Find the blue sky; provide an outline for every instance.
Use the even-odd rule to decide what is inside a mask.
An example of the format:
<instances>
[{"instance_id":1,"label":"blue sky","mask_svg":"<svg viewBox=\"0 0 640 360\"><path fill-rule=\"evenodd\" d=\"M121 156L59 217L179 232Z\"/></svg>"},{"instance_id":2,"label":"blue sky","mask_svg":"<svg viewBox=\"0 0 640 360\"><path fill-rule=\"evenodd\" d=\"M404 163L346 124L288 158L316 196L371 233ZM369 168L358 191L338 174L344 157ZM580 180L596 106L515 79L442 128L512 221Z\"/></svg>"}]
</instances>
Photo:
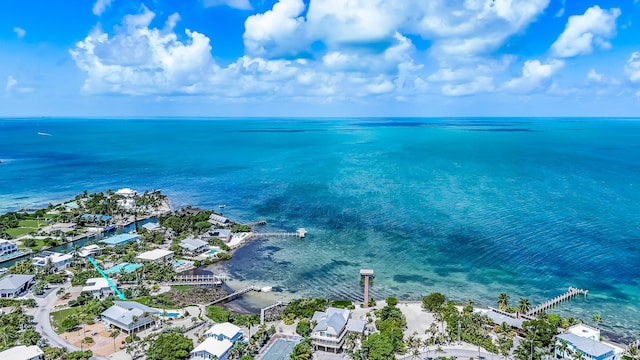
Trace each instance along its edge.
<instances>
[{"instance_id":1,"label":"blue sky","mask_svg":"<svg viewBox=\"0 0 640 360\"><path fill-rule=\"evenodd\" d=\"M108 0L61 2L26 0L0 2L0 116L640 116L640 1L490 0L166 0L140 1Z\"/></svg>"}]
</instances>

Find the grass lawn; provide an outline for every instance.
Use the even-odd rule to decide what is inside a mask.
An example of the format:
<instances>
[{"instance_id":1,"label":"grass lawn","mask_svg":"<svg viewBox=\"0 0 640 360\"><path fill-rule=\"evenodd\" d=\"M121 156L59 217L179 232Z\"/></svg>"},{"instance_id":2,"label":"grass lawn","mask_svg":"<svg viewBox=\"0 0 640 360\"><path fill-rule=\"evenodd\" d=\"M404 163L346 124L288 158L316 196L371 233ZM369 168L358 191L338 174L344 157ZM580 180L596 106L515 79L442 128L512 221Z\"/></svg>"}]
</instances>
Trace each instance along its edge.
<instances>
[{"instance_id":1,"label":"grass lawn","mask_svg":"<svg viewBox=\"0 0 640 360\"><path fill-rule=\"evenodd\" d=\"M152 305L152 303L150 297L138 297L140 298L136 298L128 300L129 301L134 301L146 306L148 306Z\"/></svg>"},{"instance_id":2,"label":"grass lawn","mask_svg":"<svg viewBox=\"0 0 640 360\"><path fill-rule=\"evenodd\" d=\"M38 221L39 220L23 220L19 221L19 226L22 227L32 228L37 229L39 225L40 226L44 226L46 225L46 221L42 220Z\"/></svg>"},{"instance_id":3,"label":"grass lawn","mask_svg":"<svg viewBox=\"0 0 640 360\"><path fill-rule=\"evenodd\" d=\"M6 230L6 232L10 237L14 238L27 234L35 232L36 228L29 228L22 227L18 228L11 228Z\"/></svg>"},{"instance_id":4,"label":"grass lawn","mask_svg":"<svg viewBox=\"0 0 640 360\"><path fill-rule=\"evenodd\" d=\"M52 219L56 218L59 215L53 214L45 214L44 213L43 218Z\"/></svg>"},{"instance_id":5,"label":"grass lawn","mask_svg":"<svg viewBox=\"0 0 640 360\"><path fill-rule=\"evenodd\" d=\"M78 309L72 308L68 308L70 309L64 309L59 311L53 312L50 313L52 326L56 332L57 334L61 333L60 326L63 320L68 317L76 313Z\"/></svg>"}]
</instances>

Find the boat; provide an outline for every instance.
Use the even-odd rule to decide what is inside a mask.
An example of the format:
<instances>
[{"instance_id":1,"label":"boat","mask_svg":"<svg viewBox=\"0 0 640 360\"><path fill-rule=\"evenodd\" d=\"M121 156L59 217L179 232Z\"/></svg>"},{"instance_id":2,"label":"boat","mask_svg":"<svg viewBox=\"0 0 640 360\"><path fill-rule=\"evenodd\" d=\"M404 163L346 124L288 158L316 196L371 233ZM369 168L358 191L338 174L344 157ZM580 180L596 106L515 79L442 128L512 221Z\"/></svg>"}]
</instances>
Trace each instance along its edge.
<instances>
[{"instance_id":1,"label":"boat","mask_svg":"<svg viewBox=\"0 0 640 360\"><path fill-rule=\"evenodd\" d=\"M219 204L219 208L224 208L227 206L224 204L220 205Z\"/></svg>"},{"instance_id":2,"label":"boat","mask_svg":"<svg viewBox=\"0 0 640 360\"><path fill-rule=\"evenodd\" d=\"M51 134L43 132L38 132L37 134L41 136L52 136Z\"/></svg>"},{"instance_id":3,"label":"boat","mask_svg":"<svg viewBox=\"0 0 640 360\"><path fill-rule=\"evenodd\" d=\"M106 232L112 231L116 229L116 225L111 225L107 226L104 230Z\"/></svg>"}]
</instances>

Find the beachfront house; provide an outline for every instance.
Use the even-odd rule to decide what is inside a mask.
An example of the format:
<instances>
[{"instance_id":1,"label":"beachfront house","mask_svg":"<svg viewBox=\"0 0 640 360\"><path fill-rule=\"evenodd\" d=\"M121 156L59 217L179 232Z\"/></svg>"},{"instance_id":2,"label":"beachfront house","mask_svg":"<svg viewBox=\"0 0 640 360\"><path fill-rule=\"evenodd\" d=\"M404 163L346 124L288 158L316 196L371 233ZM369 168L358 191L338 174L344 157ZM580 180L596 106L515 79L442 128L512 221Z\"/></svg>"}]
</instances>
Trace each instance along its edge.
<instances>
[{"instance_id":1,"label":"beachfront house","mask_svg":"<svg viewBox=\"0 0 640 360\"><path fill-rule=\"evenodd\" d=\"M78 250L78 256L85 258L91 256L89 257L94 257L98 256L102 254L102 248L96 244L91 244L93 245L88 245L83 247Z\"/></svg>"},{"instance_id":2,"label":"beachfront house","mask_svg":"<svg viewBox=\"0 0 640 360\"><path fill-rule=\"evenodd\" d=\"M162 231L163 229L158 223L150 222L143 225L142 224L142 228L146 229L146 230L151 232L156 231Z\"/></svg>"},{"instance_id":3,"label":"beachfront house","mask_svg":"<svg viewBox=\"0 0 640 360\"><path fill-rule=\"evenodd\" d=\"M128 243L138 241L140 237L139 235L135 234L123 233L125 234L121 234L106 238L100 241L100 242L105 244L110 247L114 247L119 245L123 245Z\"/></svg>"},{"instance_id":4,"label":"beachfront house","mask_svg":"<svg viewBox=\"0 0 640 360\"><path fill-rule=\"evenodd\" d=\"M209 235L213 237L216 237L222 240L227 243L230 242L232 235L231 230L227 229L215 229L210 231L209 230Z\"/></svg>"},{"instance_id":5,"label":"beachfront house","mask_svg":"<svg viewBox=\"0 0 640 360\"><path fill-rule=\"evenodd\" d=\"M186 238L180 242L179 246L183 249L183 252L191 255L196 256L208 250L209 246L208 242L199 239L191 238Z\"/></svg>"},{"instance_id":6,"label":"beachfront house","mask_svg":"<svg viewBox=\"0 0 640 360\"><path fill-rule=\"evenodd\" d=\"M82 292L87 292L93 295L93 297L99 299L104 298L115 293L105 278L100 277L98 278L93 278L87 279L85 285L82 289ZM114 279L110 279L112 283L116 286L118 282Z\"/></svg>"},{"instance_id":7,"label":"beachfront house","mask_svg":"<svg viewBox=\"0 0 640 360\"><path fill-rule=\"evenodd\" d=\"M501 310L489 307L488 312L487 310L486 315L492 320L494 324L499 325L505 323L517 331L521 332L523 328L523 322L528 320L520 316L516 316L516 314L509 313Z\"/></svg>"},{"instance_id":8,"label":"beachfront house","mask_svg":"<svg viewBox=\"0 0 640 360\"><path fill-rule=\"evenodd\" d=\"M7 256L15 253L19 251L16 245L10 241L5 239L0 239L0 257Z\"/></svg>"},{"instance_id":9,"label":"beachfront house","mask_svg":"<svg viewBox=\"0 0 640 360\"><path fill-rule=\"evenodd\" d=\"M229 351L233 346L234 343L241 340L244 335L239 327L228 322L213 325L205 334L206 339L191 352L191 359L196 360L213 359L224 360L228 360Z\"/></svg>"},{"instance_id":10,"label":"beachfront house","mask_svg":"<svg viewBox=\"0 0 640 360\"><path fill-rule=\"evenodd\" d=\"M227 218L220 215L215 214L211 214L213 215L210 215L208 222L212 224L213 225L228 225L230 222L231 221Z\"/></svg>"},{"instance_id":11,"label":"beachfront house","mask_svg":"<svg viewBox=\"0 0 640 360\"><path fill-rule=\"evenodd\" d=\"M70 267L72 259L72 255L49 251L42 251L32 258L32 263L36 268L40 269L44 269L49 262L58 271L64 270Z\"/></svg>"},{"instance_id":12,"label":"beachfront house","mask_svg":"<svg viewBox=\"0 0 640 360\"><path fill-rule=\"evenodd\" d=\"M15 346L0 352L0 359L23 360L39 360L44 359L44 353L41 348L35 345L28 346L22 345L18 345L20 346Z\"/></svg>"},{"instance_id":13,"label":"beachfront house","mask_svg":"<svg viewBox=\"0 0 640 360\"><path fill-rule=\"evenodd\" d=\"M313 346L317 350L335 353L340 352L345 340L347 333L350 331L361 333L364 331L365 323L358 320L350 319L351 311L347 309L341 309L330 307L324 312L316 311L311 320L317 324L312 331L311 336Z\"/></svg>"},{"instance_id":14,"label":"beachfront house","mask_svg":"<svg viewBox=\"0 0 640 360\"><path fill-rule=\"evenodd\" d=\"M161 263L170 260L174 257L174 252L169 250L161 249L155 249L150 251L144 252L135 257L136 259L144 262L150 262Z\"/></svg>"},{"instance_id":15,"label":"beachfront house","mask_svg":"<svg viewBox=\"0 0 640 360\"><path fill-rule=\"evenodd\" d=\"M137 191L129 188L123 188L118 190L114 193L117 195L120 195L126 198L132 198L136 196L137 195Z\"/></svg>"},{"instance_id":16,"label":"beachfront house","mask_svg":"<svg viewBox=\"0 0 640 360\"><path fill-rule=\"evenodd\" d=\"M584 359L595 360L619 360L624 350L600 341L600 330L589 326L585 324L578 324L569 328L566 333L560 334L556 336L556 341L555 352L556 358L565 359L574 359L576 353L582 353Z\"/></svg>"},{"instance_id":17,"label":"beachfront house","mask_svg":"<svg viewBox=\"0 0 640 360\"><path fill-rule=\"evenodd\" d=\"M215 338L221 341L226 339L234 343L237 341L242 339L243 335L241 328L235 325L228 322L220 323L213 325L210 329L205 332L205 337L210 338Z\"/></svg>"},{"instance_id":18,"label":"beachfront house","mask_svg":"<svg viewBox=\"0 0 640 360\"><path fill-rule=\"evenodd\" d=\"M0 279L0 298L15 298L28 291L31 286L35 283L34 279L34 275L7 274Z\"/></svg>"},{"instance_id":19,"label":"beachfront house","mask_svg":"<svg viewBox=\"0 0 640 360\"><path fill-rule=\"evenodd\" d=\"M115 327L127 333L130 333L146 329L154 325L155 321L154 316L160 315L160 311L141 304L136 302L128 301L114 301L114 305L108 309L101 313L101 318L105 325Z\"/></svg>"}]
</instances>

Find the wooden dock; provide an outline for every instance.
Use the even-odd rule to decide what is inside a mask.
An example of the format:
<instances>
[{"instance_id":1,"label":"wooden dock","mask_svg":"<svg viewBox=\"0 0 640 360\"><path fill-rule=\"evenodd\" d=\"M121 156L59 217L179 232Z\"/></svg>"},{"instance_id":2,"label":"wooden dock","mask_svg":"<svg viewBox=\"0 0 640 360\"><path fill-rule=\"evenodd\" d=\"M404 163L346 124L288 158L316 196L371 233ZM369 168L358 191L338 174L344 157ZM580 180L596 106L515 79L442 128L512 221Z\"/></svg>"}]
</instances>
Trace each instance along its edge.
<instances>
[{"instance_id":1,"label":"wooden dock","mask_svg":"<svg viewBox=\"0 0 640 360\"><path fill-rule=\"evenodd\" d=\"M225 276L211 275L176 275L171 281L164 283L167 285L209 285L220 286L228 280Z\"/></svg>"},{"instance_id":2,"label":"wooden dock","mask_svg":"<svg viewBox=\"0 0 640 360\"><path fill-rule=\"evenodd\" d=\"M222 298L216 300L209 304L207 305L214 305L222 302L229 301L241 296L246 293L252 291L260 292L262 288L255 286L249 286L226 296Z\"/></svg>"},{"instance_id":3,"label":"wooden dock","mask_svg":"<svg viewBox=\"0 0 640 360\"><path fill-rule=\"evenodd\" d=\"M588 290L578 289L580 288L569 287L568 291L563 294L548 301L536 307L529 311L524 315L529 317L534 316L541 312L546 311L546 310L563 302L571 299L578 295L583 295L586 297L588 293Z\"/></svg>"},{"instance_id":4,"label":"wooden dock","mask_svg":"<svg viewBox=\"0 0 640 360\"><path fill-rule=\"evenodd\" d=\"M250 235L251 238L258 237L286 237L293 236L301 238L303 238L306 236L307 232L305 228L300 228L293 232L268 232L260 233L252 232Z\"/></svg>"}]
</instances>

